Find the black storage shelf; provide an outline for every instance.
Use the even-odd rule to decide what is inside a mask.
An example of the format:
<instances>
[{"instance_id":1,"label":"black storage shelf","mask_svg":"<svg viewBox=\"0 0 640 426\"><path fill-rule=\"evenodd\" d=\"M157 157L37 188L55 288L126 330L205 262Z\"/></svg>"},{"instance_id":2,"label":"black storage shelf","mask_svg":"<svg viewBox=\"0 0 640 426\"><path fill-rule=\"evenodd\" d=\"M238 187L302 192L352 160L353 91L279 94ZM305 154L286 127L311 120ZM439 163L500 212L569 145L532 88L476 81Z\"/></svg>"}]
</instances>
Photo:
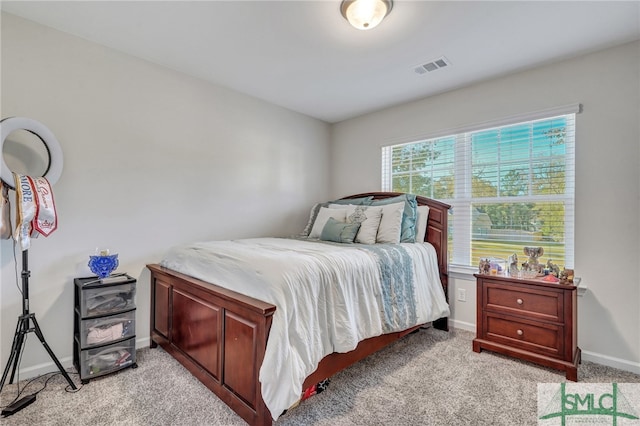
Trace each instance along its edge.
<instances>
[{"instance_id":1,"label":"black storage shelf","mask_svg":"<svg viewBox=\"0 0 640 426\"><path fill-rule=\"evenodd\" d=\"M136 279L126 275L126 280L121 282L104 284L100 283L97 277L74 278L74 317L73 362L83 384L88 383L91 379L113 373L129 367L136 368L135 329L135 303Z\"/></svg>"}]
</instances>

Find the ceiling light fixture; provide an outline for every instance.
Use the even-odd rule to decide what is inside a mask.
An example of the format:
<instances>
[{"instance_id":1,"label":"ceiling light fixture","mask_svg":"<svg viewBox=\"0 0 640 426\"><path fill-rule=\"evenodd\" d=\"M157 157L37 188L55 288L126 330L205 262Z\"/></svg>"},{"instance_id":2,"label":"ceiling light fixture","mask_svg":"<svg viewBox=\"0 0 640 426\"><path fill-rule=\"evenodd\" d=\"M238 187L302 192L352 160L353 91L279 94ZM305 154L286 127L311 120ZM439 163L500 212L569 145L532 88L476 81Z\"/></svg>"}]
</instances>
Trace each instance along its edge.
<instances>
[{"instance_id":1,"label":"ceiling light fixture","mask_svg":"<svg viewBox=\"0 0 640 426\"><path fill-rule=\"evenodd\" d=\"M391 10L393 6L393 0L343 0L341 4L341 13L352 26L360 30L366 30L371 29L377 26Z\"/></svg>"}]
</instances>

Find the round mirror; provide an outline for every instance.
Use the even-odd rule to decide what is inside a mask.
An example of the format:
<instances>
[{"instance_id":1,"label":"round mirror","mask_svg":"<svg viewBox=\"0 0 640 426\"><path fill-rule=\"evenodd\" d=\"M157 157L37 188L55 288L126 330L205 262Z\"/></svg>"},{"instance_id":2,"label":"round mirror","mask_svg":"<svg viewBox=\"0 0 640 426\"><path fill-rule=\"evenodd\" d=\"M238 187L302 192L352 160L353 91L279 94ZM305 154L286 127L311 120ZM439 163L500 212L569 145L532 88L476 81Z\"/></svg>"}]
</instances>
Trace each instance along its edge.
<instances>
[{"instance_id":1,"label":"round mirror","mask_svg":"<svg viewBox=\"0 0 640 426\"><path fill-rule=\"evenodd\" d=\"M34 176L44 176L49 166L49 154L46 146L42 140L36 135L26 130L20 129L12 132L6 138L2 147L2 155L6 164L12 172L23 175Z\"/></svg>"},{"instance_id":2,"label":"round mirror","mask_svg":"<svg viewBox=\"0 0 640 426\"><path fill-rule=\"evenodd\" d=\"M13 189L14 183L12 172L35 177L44 176L52 186L59 178L62 172L63 162L62 151L58 141L50 130L41 123L35 120L23 117L11 117L0 120L0 150L2 154L0 161L0 177L5 184Z\"/></svg>"}]
</instances>

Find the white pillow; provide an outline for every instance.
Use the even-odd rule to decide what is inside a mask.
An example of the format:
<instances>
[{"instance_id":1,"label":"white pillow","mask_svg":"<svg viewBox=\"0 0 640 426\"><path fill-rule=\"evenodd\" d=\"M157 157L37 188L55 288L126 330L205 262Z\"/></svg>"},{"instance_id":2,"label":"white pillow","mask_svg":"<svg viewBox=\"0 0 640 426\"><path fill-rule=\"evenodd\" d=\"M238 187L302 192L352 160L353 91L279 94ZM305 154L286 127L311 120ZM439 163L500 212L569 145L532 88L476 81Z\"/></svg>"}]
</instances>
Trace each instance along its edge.
<instances>
[{"instance_id":1,"label":"white pillow","mask_svg":"<svg viewBox=\"0 0 640 426\"><path fill-rule=\"evenodd\" d=\"M377 207L362 205L344 205L330 204L328 207L334 209L347 207L346 218L347 223L360 223L360 227L356 236L355 242L365 244L375 244L378 230L382 215L382 207Z\"/></svg>"},{"instance_id":2,"label":"white pillow","mask_svg":"<svg viewBox=\"0 0 640 426\"><path fill-rule=\"evenodd\" d=\"M309 238L319 239L323 229L327 222L330 217L331 217L340 222L346 222L346 209L332 209L324 207L321 207L316 217L314 224L310 233Z\"/></svg>"},{"instance_id":3,"label":"white pillow","mask_svg":"<svg viewBox=\"0 0 640 426\"><path fill-rule=\"evenodd\" d=\"M392 243L396 244L400 242L400 238L402 229L402 221L405 203L403 202L380 206L382 209L382 216L378 230L376 241L378 243Z\"/></svg>"},{"instance_id":4,"label":"white pillow","mask_svg":"<svg viewBox=\"0 0 640 426\"><path fill-rule=\"evenodd\" d=\"M417 217L416 238L416 242L422 243L425 241L429 211L429 206L417 206Z\"/></svg>"},{"instance_id":5,"label":"white pillow","mask_svg":"<svg viewBox=\"0 0 640 426\"><path fill-rule=\"evenodd\" d=\"M316 203L312 208L310 212L309 218L307 223L300 235L306 237L310 234L313 225L317 216L319 210L321 206L321 203Z\"/></svg>"}]
</instances>

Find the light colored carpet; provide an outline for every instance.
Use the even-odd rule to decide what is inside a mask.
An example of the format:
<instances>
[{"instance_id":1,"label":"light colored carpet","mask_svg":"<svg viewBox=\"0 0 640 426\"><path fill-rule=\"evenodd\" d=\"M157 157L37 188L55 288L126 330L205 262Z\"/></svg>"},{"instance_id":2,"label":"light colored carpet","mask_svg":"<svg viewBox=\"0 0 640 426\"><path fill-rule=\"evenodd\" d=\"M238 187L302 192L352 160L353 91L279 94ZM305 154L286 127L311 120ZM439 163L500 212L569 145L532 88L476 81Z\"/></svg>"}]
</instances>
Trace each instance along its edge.
<instances>
[{"instance_id":1,"label":"light colored carpet","mask_svg":"<svg viewBox=\"0 0 640 426\"><path fill-rule=\"evenodd\" d=\"M536 425L537 383L558 383L565 380L563 373L487 352L473 353L471 341L475 335L467 331L453 330L448 333L429 328L408 336L333 377L326 391L309 399L280 418L275 425ZM246 424L176 361L160 348L154 349L145 348L137 352L138 368L125 370L90 382L75 393L65 392L66 382L59 374L52 378L33 404L12 416L1 419L0 424L7 425L239 425ZM606 383L640 382L639 375L583 361L579 369L579 381ZM17 384L5 385L0 397L0 405L5 406L15 397ZM27 387L26 395L41 388L44 382L42 377ZM78 383L77 375L71 376Z\"/></svg>"}]
</instances>

